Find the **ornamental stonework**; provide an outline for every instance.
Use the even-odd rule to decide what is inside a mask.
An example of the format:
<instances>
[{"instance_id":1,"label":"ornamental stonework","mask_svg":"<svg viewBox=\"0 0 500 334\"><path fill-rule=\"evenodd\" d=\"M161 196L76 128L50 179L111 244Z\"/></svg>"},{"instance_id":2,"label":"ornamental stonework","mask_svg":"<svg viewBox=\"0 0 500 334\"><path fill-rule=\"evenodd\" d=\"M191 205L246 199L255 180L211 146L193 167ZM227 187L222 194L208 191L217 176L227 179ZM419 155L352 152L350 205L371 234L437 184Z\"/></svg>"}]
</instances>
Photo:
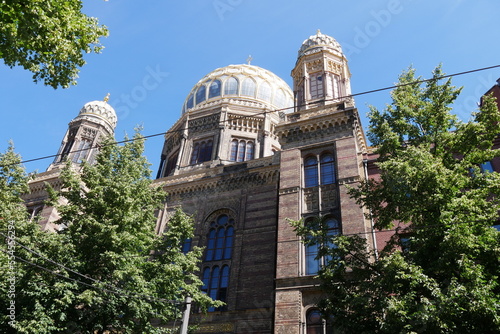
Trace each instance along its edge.
<instances>
[{"instance_id":1,"label":"ornamental stonework","mask_svg":"<svg viewBox=\"0 0 500 334\"><path fill-rule=\"evenodd\" d=\"M327 63L327 70L336 74L341 75L342 73L342 65L339 63L335 62L331 60L328 60Z\"/></svg>"},{"instance_id":2,"label":"ornamental stonework","mask_svg":"<svg viewBox=\"0 0 500 334\"><path fill-rule=\"evenodd\" d=\"M212 130L216 130L219 126L219 121L220 115L221 114L217 113L212 115L189 120L188 125L188 127L190 134L195 134L212 131Z\"/></svg>"},{"instance_id":3,"label":"ornamental stonework","mask_svg":"<svg viewBox=\"0 0 500 334\"><path fill-rule=\"evenodd\" d=\"M309 73L315 72L319 71L323 69L323 63L322 59L319 59L306 63L306 66Z\"/></svg>"}]
</instances>

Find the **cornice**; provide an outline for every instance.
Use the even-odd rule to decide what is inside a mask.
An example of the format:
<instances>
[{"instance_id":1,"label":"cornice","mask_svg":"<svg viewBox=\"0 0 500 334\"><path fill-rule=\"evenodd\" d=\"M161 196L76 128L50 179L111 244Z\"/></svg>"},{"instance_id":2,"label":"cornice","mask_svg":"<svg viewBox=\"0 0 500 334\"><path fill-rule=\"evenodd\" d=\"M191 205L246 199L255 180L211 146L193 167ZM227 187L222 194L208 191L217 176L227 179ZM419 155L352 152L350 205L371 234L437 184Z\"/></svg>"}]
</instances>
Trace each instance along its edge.
<instances>
[{"instance_id":1,"label":"cornice","mask_svg":"<svg viewBox=\"0 0 500 334\"><path fill-rule=\"evenodd\" d=\"M168 193L168 200L182 199L188 197L209 193L248 188L248 186L256 186L268 184L277 184L279 172L279 164L273 163L273 156L246 162L215 167L216 168L199 169L190 173L185 173L178 175L168 177L157 180L154 184L162 186Z\"/></svg>"}]
</instances>

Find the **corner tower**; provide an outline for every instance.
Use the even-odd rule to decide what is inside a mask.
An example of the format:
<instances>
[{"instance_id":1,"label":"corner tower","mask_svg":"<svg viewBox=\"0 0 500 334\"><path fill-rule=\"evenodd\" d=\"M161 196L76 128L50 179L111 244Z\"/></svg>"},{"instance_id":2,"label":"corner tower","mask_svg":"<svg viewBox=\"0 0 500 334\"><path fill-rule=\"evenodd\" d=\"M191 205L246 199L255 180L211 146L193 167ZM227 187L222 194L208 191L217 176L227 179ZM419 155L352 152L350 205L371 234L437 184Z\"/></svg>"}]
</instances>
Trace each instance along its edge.
<instances>
[{"instance_id":1,"label":"corner tower","mask_svg":"<svg viewBox=\"0 0 500 334\"><path fill-rule=\"evenodd\" d=\"M43 230L56 231L65 228L54 223L60 218L56 209L45 204L48 197L47 188L47 182L53 189L60 190L62 186L62 182L60 178L61 169L68 160L77 165L83 161L92 163L98 150L97 147L104 137L113 136L117 121L117 117L113 108L107 103L108 97L102 101L94 101L86 103L81 109L76 117L69 123L68 128L62 142L57 155L46 171L41 173L36 174L36 178L29 182L30 192L22 197L28 210L33 220L37 215L41 215L39 222Z\"/></svg>"},{"instance_id":2,"label":"corner tower","mask_svg":"<svg viewBox=\"0 0 500 334\"><path fill-rule=\"evenodd\" d=\"M75 163L80 163L85 160L86 161L92 163L97 152L96 146L103 138L114 135L114 130L117 123L117 118L115 110L108 104L109 94L101 101L94 101L86 103L81 109L78 115L69 123L68 128L60 147L57 155L52 164L48 167L47 171L57 168L67 161Z\"/></svg>"},{"instance_id":3,"label":"corner tower","mask_svg":"<svg viewBox=\"0 0 500 334\"><path fill-rule=\"evenodd\" d=\"M338 102L344 99L351 94L350 81L350 73L347 64L347 60L342 51L340 44L333 38L323 34L318 30L316 35L311 36L303 42L299 50L296 64L291 74L294 81L295 105L297 111L312 108L320 105L333 104Z\"/></svg>"},{"instance_id":4,"label":"corner tower","mask_svg":"<svg viewBox=\"0 0 500 334\"><path fill-rule=\"evenodd\" d=\"M295 107L293 113L286 114L275 129L281 145L280 160L280 174L278 196L278 215L276 267L275 333L330 333L328 321L322 320L317 305L323 295L316 275L329 258L318 257L318 245L304 245L288 221L302 219L306 222L319 218L330 235L349 234L370 235L371 226L356 202L349 197L348 188L357 186L364 177L363 156L366 152L365 138L360 123L358 112L350 95L350 74L345 57L340 46L333 38L318 32L304 41L299 50L296 65L292 72L294 83ZM370 238L367 243L373 244Z\"/></svg>"}]
</instances>

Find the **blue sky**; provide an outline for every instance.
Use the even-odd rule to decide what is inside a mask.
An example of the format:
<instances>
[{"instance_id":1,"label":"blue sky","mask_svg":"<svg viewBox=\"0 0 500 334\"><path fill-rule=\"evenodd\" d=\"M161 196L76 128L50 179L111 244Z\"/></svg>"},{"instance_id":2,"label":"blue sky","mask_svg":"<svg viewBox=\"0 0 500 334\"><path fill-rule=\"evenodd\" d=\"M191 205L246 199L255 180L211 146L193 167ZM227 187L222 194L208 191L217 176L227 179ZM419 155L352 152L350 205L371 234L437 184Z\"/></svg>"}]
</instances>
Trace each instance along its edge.
<instances>
[{"instance_id":1,"label":"blue sky","mask_svg":"<svg viewBox=\"0 0 500 334\"><path fill-rule=\"evenodd\" d=\"M500 64L500 2L496 0L360 0L356 1L314 0L192 0L188 1L86 0L83 12L96 17L110 29L110 36L102 40L105 48L101 55L87 55L87 64L82 68L77 86L57 90L32 82L31 73L18 68L0 67L0 151L5 151L9 139L13 140L17 151L25 160L56 154L69 124L86 102L103 99L107 92L111 94L110 102L118 113L117 140L123 139L125 133L132 134L135 125L142 125L144 136L164 132L180 117L181 107L192 86L205 75L218 67L244 63L250 54L253 58L252 64L272 71L292 86L290 75L302 42L319 29L341 43L349 61L352 91L356 93L389 86L395 83L401 71L413 64L420 76L429 77L433 68L442 62L445 73L450 74ZM480 96L491 87L500 76L500 68L453 78L453 84L465 87L455 106L455 112L462 120L468 120ZM370 104L382 109L390 100L389 91L357 96L356 103L366 129L368 122L364 117ZM146 141L146 154L155 176L164 139L159 135ZM53 159L47 159L25 164L27 171L44 171Z\"/></svg>"}]
</instances>

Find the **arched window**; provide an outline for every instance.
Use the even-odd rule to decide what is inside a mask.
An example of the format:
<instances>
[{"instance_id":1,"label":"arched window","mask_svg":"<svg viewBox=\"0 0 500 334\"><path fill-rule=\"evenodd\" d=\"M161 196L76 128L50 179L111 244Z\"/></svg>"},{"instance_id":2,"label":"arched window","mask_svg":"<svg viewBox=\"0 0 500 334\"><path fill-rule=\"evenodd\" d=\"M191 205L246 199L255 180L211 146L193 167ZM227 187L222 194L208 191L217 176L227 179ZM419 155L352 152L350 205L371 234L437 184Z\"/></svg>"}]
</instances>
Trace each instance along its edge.
<instances>
[{"instance_id":1,"label":"arched window","mask_svg":"<svg viewBox=\"0 0 500 334\"><path fill-rule=\"evenodd\" d=\"M247 140L241 140L235 139L231 141L230 148L230 152L229 161L235 161L239 162L251 160L254 158L254 145L253 141Z\"/></svg>"},{"instance_id":2,"label":"arched window","mask_svg":"<svg viewBox=\"0 0 500 334\"><path fill-rule=\"evenodd\" d=\"M314 156L310 156L305 159L304 164L304 187L308 188L309 187L313 187L318 186L318 166L317 158Z\"/></svg>"},{"instance_id":3,"label":"arched window","mask_svg":"<svg viewBox=\"0 0 500 334\"><path fill-rule=\"evenodd\" d=\"M213 142L210 138L206 140L198 141L193 144L193 148L191 156L191 161L190 163L191 165L200 163L211 160L212 153L213 147Z\"/></svg>"},{"instance_id":4,"label":"arched window","mask_svg":"<svg viewBox=\"0 0 500 334\"><path fill-rule=\"evenodd\" d=\"M241 95L249 96L254 97L255 95L256 85L254 80L250 78L246 78L242 83L241 91Z\"/></svg>"},{"instance_id":5,"label":"arched window","mask_svg":"<svg viewBox=\"0 0 500 334\"><path fill-rule=\"evenodd\" d=\"M284 104L286 104L286 98L285 94L282 89L280 89L276 91L276 94L274 100L274 104L279 108L288 107Z\"/></svg>"},{"instance_id":6,"label":"arched window","mask_svg":"<svg viewBox=\"0 0 500 334\"><path fill-rule=\"evenodd\" d=\"M317 309L311 309L307 311L306 318L306 334L324 334L324 326L322 317L321 312Z\"/></svg>"},{"instance_id":7,"label":"arched window","mask_svg":"<svg viewBox=\"0 0 500 334\"><path fill-rule=\"evenodd\" d=\"M225 302L227 298L227 290L229 283L229 265L225 265L220 268L219 266L209 267L205 267L203 271L203 279L202 277L203 284L202 291L206 293L210 297L215 300L219 300ZM217 308L212 307L208 309L209 312L226 310L226 306Z\"/></svg>"},{"instance_id":8,"label":"arched window","mask_svg":"<svg viewBox=\"0 0 500 334\"><path fill-rule=\"evenodd\" d=\"M221 84L220 80L215 79L210 85L209 92L209 98L211 98L216 97L221 95Z\"/></svg>"},{"instance_id":9,"label":"arched window","mask_svg":"<svg viewBox=\"0 0 500 334\"><path fill-rule=\"evenodd\" d=\"M260 84L258 92L258 98L267 101L271 101L271 97L272 93L270 84L269 83L265 81Z\"/></svg>"},{"instance_id":10,"label":"arched window","mask_svg":"<svg viewBox=\"0 0 500 334\"><path fill-rule=\"evenodd\" d=\"M208 235L208 240L205 258L205 261L209 261L226 260L231 258L234 238L234 220L229 218L227 215L223 214L210 223L210 229Z\"/></svg>"},{"instance_id":11,"label":"arched window","mask_svg":"<svg viewBox=\"0 0 500 334\"><path fill-rule=\"evenodd\" d=\"M244 161L245 155L246 144L243 140L239 142L238 149L237 161L240 162Z\"/></svg>"},{"instance_id":12,"label":"arched window","mask_svg":"<svg viewBox=\"0 0 500 334\"><path fill-rule=\"evenodd\" d=\"M236 161L238 149L238 140L235 139L231 141L230 152L230 161Z\"/></svg>"},{"instance_id":13,"label":"arched window","mask_svg":"<svg viewBox=\"0 0 500 334\"><path fill-rule=\"evenodd\" d=\"M332 154L330 153L326 153L320 156L320 167L321 185L324 185L331 184L335 183L335 176L334 159Z\"/></svg>"},{"instance_id":14,"label":"arched window","mask_svg":"<svg viewBox=\"0 0 500 334\"><path fill-rule=\"evenodd\" d=\"M187 109L193 108L194 104L194 96L195 95L191 94L188 99L186 105Z\"/></svg>"},{"instance_id":15,"label":"arched window","mask_svg":"<svg viewBox=\"0 0 500 334\"><path fill-rule=\"evenodd\" d=\"M250 141L246 143L246 150L245 157L245 161L252 160L254 156L254 146L253 142L250 142Z\"/></svg>"},{"instance_id":16,"label":"arched window","mask_svg":"<svg viewBox=\"0 0 500 334\"><path fill-rule=\"evenodd\" d=\"M225 82L224 93L226 95L237 95L238 93L238 81L236 78L232 77L231 77Z\"/></svg>"},{"instance_id":17,"label":"arched window","mask_svg":"<svg viewBox=\"0 0 500 334\"><path fill-rule=\"evenodd\" d=\"M199 87L196 93L196 104L198 104L206 100L206 87L207 86L203 85Z\"/></svg>"}]
</instances>

